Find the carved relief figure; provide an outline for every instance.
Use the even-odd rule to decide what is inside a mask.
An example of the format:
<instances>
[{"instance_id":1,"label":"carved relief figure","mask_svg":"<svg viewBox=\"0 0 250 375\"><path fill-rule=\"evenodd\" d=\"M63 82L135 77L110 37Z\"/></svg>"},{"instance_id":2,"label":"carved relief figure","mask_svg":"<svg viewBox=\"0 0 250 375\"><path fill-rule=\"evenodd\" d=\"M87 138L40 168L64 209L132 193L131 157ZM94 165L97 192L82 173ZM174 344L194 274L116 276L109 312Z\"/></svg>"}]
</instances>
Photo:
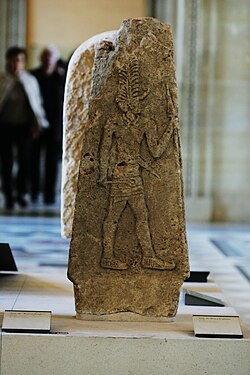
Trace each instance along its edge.
<instances>
[{"instance_id":1,"label":"carved relief figure","mask_svg":"<svg viewBox=\"0 0 250 375\"><path fill-rule=\"evenodd\" d=\"M107 214L103 226L103 249L101 259L101 267L123 271L129 267L127 263L116 258L114 254L114 246L117 227L126 205L129 205L134 215L136 224L136 233L142 252L141 267L160 270L172 270L176 267L174 261L167 261L157 257L152 242L142 177L141 170L145 169L156 179L161 177L156 172L141 156L141 141L145 138L151 156L155 159L160 158L167 147L175 126L175 114L173 110L169 116L169 121L164 132L161 137L157 139L157 128L154 122L142 116L140 102L144 100L149 93L140 83L139 63L135 55L131 55L129 59L119 68L119 80L116 101L120 111L117 111L117 115L109 119L105 125L102 136L100 147L100 176L99 183L106 188L110 188L109 195L109 204Z\"/></svg>"}]
</instances>

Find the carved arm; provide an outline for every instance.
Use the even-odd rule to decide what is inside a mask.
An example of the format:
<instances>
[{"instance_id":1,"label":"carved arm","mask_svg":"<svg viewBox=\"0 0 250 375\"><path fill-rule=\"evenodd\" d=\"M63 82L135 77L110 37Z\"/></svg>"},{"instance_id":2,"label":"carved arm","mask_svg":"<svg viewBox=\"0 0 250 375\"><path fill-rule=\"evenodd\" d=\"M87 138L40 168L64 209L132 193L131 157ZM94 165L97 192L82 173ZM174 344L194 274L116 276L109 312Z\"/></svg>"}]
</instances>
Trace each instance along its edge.
<instances>
[{"instance_id":1,"label":"carved arm","mask_svg":"<svg viewBox=\"0 0 250 375\"><path fill-rule=\"evenodd\" d=\"M107 173L109 166L109 161L110 153L112 145L113 129L112 120L108 120L104 127L100 146L100 150L99 171L99 183L104 185L107 181Z\"/></svg>"},{"instance_id":2,"label":"carved arm","mask_svg":"<svg viewBox=\"0 0 250 375\"><path fill-rule=\"evenodd\" d=\"M176 121L177 119L175 115L173 115L169 117L170 121L161 137L158 140L157 134L157 130L155 122L153 121L148 122L146 126L146 136L147 142L151 155L156 158L162 157L161 156L166 149L169 141L172 135L174 130L176 127Z\"/></svg>"}]
</instances>

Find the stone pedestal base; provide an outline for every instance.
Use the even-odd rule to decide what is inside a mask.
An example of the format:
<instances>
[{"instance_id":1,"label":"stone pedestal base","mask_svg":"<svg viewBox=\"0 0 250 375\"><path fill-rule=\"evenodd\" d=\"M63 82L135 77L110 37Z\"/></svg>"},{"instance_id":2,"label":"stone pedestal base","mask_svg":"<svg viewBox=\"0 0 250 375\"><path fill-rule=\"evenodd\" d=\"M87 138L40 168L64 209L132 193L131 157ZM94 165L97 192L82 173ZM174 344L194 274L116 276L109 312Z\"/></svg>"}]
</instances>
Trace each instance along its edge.
<instances>
[{"instance_id":1,"label":"stone pedestal base","mask_svg":"<svg viewBox=\"0 0 250 375\"><path fill-rule=\"evenodd\" d=\"M114 374L125 375L154 375L179 375L190 374L194 375L207 374L234 375L232 374L248 375L250 363L250 340L216 339L211 340L194 338L191 331L186 333L186 337L180 339L178 333L172 332L172 338L167 333L166 338L157 336L152 333L151 338L148 329L138 334L123 328L123 333L114 337L114 332L108 329L101 334L96 332L99 337L93 337L93 330L90 326L87 332L76 335L42 335L2 334L2 360L1 367L3 375L11 375L15 374L22 375L42 375L46 374L63 375L75 374L106 375ZM123 337L127 335L131 337Z\"/></svg>"},{"instance_id":2,"label":"stone pedestal base","mask_svg":"<svg viewBox=\"0 0 250 375\"><path fill-rule=\"evenodd\" d=\"M139 315L140 314L131 313L127 313L105 314L101 315L83 314L76 314L76 318L80 320L89 321L104 321L131 322L155 322L172 323L175 321L175 317L168 318L164 317L159 317L157 318Z\"/></svg>"}]
</instances>

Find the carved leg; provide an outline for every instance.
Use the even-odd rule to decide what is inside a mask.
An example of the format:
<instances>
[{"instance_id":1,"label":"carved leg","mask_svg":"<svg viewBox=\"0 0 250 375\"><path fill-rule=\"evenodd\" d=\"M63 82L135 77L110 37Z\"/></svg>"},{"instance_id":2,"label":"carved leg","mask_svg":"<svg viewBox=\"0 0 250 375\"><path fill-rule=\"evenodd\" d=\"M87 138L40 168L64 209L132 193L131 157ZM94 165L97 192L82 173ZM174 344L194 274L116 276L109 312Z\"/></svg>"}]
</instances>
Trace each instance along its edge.
<instances>
[{"instance_id":1,"label":"carved leg","mask_svg":"<svg viewBox=\"0 0 250 375\"><path fill-rule=\"evenodd\" d=\"M156 255L153 248L152 243L149 225L148 218L148 212L144 197L141 195L136 197L129 200L129 203L134 212L136 219L136 229L138 240L142 249L142 267L151 269L166 270L173 270L175 267L175 263L166 261L159 258Z\"/></svg>"},{"instance_id":2,"label":"carved leg","mask_svg":"<svg viewBox=\"0 0 250 375\"><path fill-rule=\"evenodd\" d=\"M103 227L103 251L101 259L101 266L105 268L123 270L128 268L127 264L115 258L114 253L114 245L117 226L121 215L126 205L126 200L120 202L114 203L111 198L111 203L109 207L108 214L104 222Z\"/></svg>"},{"instance_id":3,"label":"carved leg","mask_svg":"<svg viewBox=\"0 0 250 375\"><path fill-rule=\"evenodd\" d=\"M152 244L150 230L148 220L148 214L147 209L144 198L141 194L129 200L129 203L134 213L136 220L136 232L138 240L142 249L143 256L150 257L154 257L155 255Z\"/></svg>"}]
</instances>

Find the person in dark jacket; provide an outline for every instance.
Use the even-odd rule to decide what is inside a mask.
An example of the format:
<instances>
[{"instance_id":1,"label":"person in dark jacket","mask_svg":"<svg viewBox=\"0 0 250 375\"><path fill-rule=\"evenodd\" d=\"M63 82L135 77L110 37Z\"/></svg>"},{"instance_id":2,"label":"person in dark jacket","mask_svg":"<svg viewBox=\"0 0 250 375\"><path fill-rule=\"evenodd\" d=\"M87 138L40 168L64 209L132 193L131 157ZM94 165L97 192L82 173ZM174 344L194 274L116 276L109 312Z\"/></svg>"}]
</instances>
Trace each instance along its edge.
<instances>
[{"instance_id":1,"label":"person in dark jacket","mask_svg":"<svg viewBox=\"0 0 250 375\"><path fill-rule=\"evenodd\" d=\"M31 174L31 191L33 203L37 200L40 190L41 183L41 178L44 183L43 190L43 199L45 204L54 204L56 196L56 186L58 171L59 159L61 155L62 141L62 121L63 101L65 77L64 70L57 67L57 62L59 58L58 50L54 46L50 46L41 51L41 66L31 71L38 81L43 99L46 116L49 122L49 128L45 129L38 139L33 140L32 145ZM42 170L40 170L41 160L45 162L42 166ZM44 158L41 158L41 151L44 151Z\"/></svg>"}]
</instances>

